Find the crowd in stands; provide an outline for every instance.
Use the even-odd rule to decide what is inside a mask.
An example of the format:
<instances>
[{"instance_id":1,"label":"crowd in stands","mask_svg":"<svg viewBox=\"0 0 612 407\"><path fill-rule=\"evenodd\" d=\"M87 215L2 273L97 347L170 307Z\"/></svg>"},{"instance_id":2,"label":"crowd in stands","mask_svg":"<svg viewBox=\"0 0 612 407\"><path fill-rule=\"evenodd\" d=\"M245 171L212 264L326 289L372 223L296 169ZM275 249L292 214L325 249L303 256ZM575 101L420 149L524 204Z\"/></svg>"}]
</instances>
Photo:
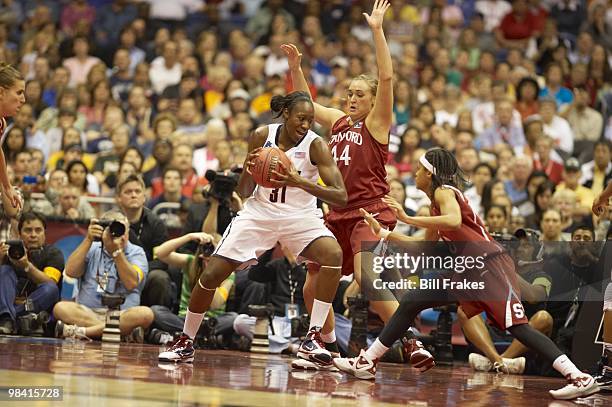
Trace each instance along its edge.
<instances>
[{"instance_id":1,"label":"crowd in stands","mask_svg":"<svg viewBox=\"0 0 612 407\"><path fill-rule=\"evenodd\" d=\"M269 100L292 89L287 60L279 45L294 42L303 53L302 66L314 98L321 104L343 109L350 78L377 70L369 27L361 14L371 8L371 1L353 0L181 0L0 0L0 60L16 65L26 78L26 103L10 123L2 146L14 184L22 191L26 212L78 221L99 217L114 207L124 214L131 242L145 253L124 248L139 259L139 273L123 288L138 292L139 299L129 304L153 307L156 315L175 308L183 274L188 276L193 257L174 258L166 263L183 270L174 271L164 263L176 247L167 248L161 262L152 251L168 240L167 227L219 236L243 203L237 195L224 203L210 197L206 171L240 170L247 153L247 137L258 125L273 122ZM612 212L593 218L590 205L612 177L612 3L604 0L392 0L384 23L395 71L393 117L387 172L392 195L411 213L423 213L429 204L427 197L416 189L414 177L418 160L427 148L440 146L453 151L469 182L464 193L492 233L513 235L518 229L533 229L536 241L569 241L577 231L590 231L590 240L607 240ZM79 318L69 316L67 323L89 328L78 333L98 336L100 319L84 312ZM52 271L40 263L42 274L35 282L60 281L55 262ZM150 327L155 314L141 310L130 326ZM55 317L76 313L59 302ZM423 232L400 223L398 230L411 235ZM314 128L324 138L330 129ZM14 319L15 310L0 312ZM84 301L92 309L99 303ZM173 296L164 288L173 285ZM70 271L75 278L84 272Z\"/></svg>"}]
</instances>

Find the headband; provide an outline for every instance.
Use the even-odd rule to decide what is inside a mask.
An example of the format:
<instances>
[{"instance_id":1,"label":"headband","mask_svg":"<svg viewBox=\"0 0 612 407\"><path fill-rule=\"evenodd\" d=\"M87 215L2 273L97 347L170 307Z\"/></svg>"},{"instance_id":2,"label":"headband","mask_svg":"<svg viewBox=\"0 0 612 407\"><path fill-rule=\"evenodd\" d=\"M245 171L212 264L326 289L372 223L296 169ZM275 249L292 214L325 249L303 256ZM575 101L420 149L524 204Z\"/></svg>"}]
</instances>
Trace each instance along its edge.
<instances>
[{"instance_id":1,"label":"headband","mask_svg":"<svg viewBox=\"0 0 612 407\"><path fill-rule=\"evenodd\" d=\"M436 175L436 170L434 166L426 159L425 154L424 154L420 157L419 161L423 167L424 167L430 172L435 175Z\"/></svg>"}]
</instances>

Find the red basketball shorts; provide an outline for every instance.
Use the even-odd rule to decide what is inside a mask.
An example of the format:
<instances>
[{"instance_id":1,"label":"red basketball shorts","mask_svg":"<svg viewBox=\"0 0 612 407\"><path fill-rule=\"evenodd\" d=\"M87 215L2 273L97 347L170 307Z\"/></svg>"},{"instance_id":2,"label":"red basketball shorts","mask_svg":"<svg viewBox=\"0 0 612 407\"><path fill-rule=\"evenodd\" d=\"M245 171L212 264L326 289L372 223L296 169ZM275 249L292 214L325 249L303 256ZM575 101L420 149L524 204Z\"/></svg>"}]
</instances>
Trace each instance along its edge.
<instances>
[{"instance_id":1,"label":"red basketball shorts","mask_svg":"<svg viewBox=\"0 0 612 407\"><path fill-rule=\"evenodd\" d=\"M354 263L353 259L355 254L364 250L363 242L379 242L380 238L373 234L370 228L359 211L360 207L352 207L355 208L344 211L331 210L326 217L325 225L333 233L341 247L343 252L342 275L349 275L353 273L354 269ZM397 221L395 214L382 200L371 203L364 203L363 209L375 215L375 219L385 228L393 230Z\"/></svg>"}]
</instances>

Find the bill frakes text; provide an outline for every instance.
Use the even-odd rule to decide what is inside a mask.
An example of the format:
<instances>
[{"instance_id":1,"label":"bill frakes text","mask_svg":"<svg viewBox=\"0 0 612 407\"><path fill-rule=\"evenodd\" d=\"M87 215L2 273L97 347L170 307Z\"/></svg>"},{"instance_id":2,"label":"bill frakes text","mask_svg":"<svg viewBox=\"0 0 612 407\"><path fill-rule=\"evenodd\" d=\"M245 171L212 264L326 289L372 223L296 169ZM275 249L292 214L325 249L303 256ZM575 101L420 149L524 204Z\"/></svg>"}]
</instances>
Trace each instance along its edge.
<instances>
[{"instance_id":1,"label":"bill frakes text","mask_svg":"<svg viewBox=\"0 0 612 407\"><path fill-rule=\"evenodd\" d=\"M481 290L485 289L485 284L481 281L477 282L464 279L462 281L452 280L449 278L438 279L437 277L432 279L422 279L418 280L410 279L402 279L398 281L384 281L381 279L374 279L373 284L374 288L378 290L405 290L409 289L432 290L438 290L442 289L451 290Z\"/></svg>"}]
</instances>

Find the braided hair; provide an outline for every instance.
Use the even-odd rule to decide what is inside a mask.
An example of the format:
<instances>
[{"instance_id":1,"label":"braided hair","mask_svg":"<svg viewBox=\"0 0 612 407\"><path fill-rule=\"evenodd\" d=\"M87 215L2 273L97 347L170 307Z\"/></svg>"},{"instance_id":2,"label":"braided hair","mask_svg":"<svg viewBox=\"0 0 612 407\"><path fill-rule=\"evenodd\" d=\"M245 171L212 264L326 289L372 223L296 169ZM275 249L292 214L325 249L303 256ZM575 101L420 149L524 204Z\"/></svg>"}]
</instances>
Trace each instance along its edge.
<instances>
[{"instance_id":1,"label":"braided hair","mask_svg":"<svg viewBox=\"0 0 612 407\"><path fill-rule=\"evenodd\" d=\"M432 174L431 192L434 193L436 189L444 185L454 186L462 191L466 185L467 181L462 170L453 154L447 150L439 147L436 147L428 150L425 154L425 158L435 168L435 174Z\"/></svg>"},{"instance_id":2,"label":"braided hair","mask_svg":"<svg viewBox=\"0 0 612 407\"><path fill-rule=\"evenodd\" d=\"M312 104L312 100L307 92L300 91L296 91L289 94L285 96L279 95L272 97L270 104L273 112L277 113L274 118L280 117L285 109L286 109L290 112L297 103L304 101L306 101Z\"/></svg>"}]
</instances>

